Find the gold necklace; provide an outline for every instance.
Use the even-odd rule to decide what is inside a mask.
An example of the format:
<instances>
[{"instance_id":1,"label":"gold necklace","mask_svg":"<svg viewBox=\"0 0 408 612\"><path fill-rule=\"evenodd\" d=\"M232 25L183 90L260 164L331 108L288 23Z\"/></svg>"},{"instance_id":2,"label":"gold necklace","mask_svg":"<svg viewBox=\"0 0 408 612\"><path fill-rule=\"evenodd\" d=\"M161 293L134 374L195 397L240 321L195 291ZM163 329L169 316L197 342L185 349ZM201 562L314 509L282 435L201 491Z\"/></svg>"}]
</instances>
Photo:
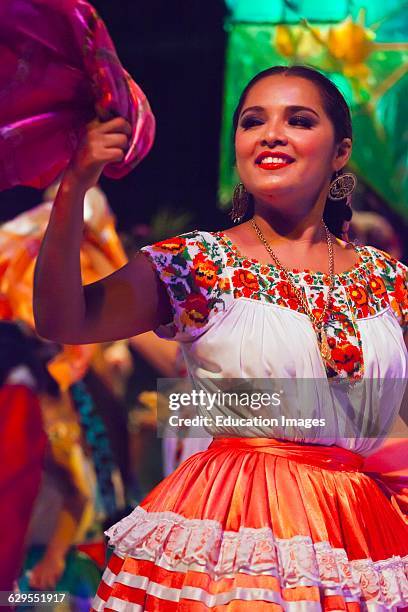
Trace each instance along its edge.
<instances>
[{"instance_id":1,"label":"gold necklace","mask_svg":"<svg viewBox=\"0 0 408 612\"><path fill-rule=\"evenodd\" d=\"M309 317L315 330L317 336L320 352L325 361L331 362L331 352L326 333L324 328L325 324L325 317L329 307L334 286L334 262L333 245L329 230L324 222L322 222L325 229L328 249L329 261L329 269L330 283L328 291L327 299L319 319L318 320L311 310L308 303L303 294L292 280L289 269L284 266L277 257L269 244L265 238L261 230L253 218L250 221L258 237L263 244L265 248L272 258L277 266L284 274L288 282L291 286L304 311Z\"/></svg>"}]
</instances>

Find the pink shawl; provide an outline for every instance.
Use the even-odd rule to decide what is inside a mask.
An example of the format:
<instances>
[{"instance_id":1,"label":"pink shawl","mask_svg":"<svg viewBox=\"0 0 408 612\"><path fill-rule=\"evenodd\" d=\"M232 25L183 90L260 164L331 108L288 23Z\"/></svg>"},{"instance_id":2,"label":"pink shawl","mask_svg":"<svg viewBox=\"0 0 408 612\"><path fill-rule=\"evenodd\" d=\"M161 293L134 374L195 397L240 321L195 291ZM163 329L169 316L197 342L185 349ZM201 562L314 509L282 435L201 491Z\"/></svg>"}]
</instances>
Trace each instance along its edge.
<instances>
[{"instance_id":1,"label":"pink shawl","mask_svg":"<svg viewBox=\"0 0 408 612\"><path fill-rule=\"evenodd\" d=\"M133 127L130 147L123 162L106 166L103 173L112 178L120 178L129 172L149 151L154 140L155 121L144 93L122 67L105 25L92 7L83 0L1 0L0 7L0 150L0 191L16 185L24 185L43 188L49 185L66 166L76 146L85 124L97 115L104 121L119 115L125 117Z\"/></svg>"}]
</instances>

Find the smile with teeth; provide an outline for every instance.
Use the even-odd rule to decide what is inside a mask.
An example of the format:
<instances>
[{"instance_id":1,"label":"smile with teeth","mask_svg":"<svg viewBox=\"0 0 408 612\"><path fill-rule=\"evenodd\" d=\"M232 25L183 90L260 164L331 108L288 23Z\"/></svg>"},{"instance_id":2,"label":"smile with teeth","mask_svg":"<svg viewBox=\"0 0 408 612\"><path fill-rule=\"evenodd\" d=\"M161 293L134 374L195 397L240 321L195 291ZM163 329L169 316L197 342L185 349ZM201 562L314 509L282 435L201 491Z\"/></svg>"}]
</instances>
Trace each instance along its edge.
<instances>
[{"instance_id":1,"label":"smile with teeth","mask_svg":"<svg viewBox=\"0 0 408 612\"><path fill-rule=\"evenodd\" d=\"M275 164L279 163L280 164L286 164L291 163L287 160L285 160L280 157L264 157L260 163L263 164L273 163Z\"/></svg>"},{"instance_id":2,"label":"smile with teeth","mask_svg":"<svg viewBox=\"0 0 408 612\"><path fill-rule=\"evenodd\" d=\"M263 157L256 162L258 166L261 170L277 170L285 167L293 163L293 159L286 158L279 156L269 155Z\"/></svg>"}]
</instances>

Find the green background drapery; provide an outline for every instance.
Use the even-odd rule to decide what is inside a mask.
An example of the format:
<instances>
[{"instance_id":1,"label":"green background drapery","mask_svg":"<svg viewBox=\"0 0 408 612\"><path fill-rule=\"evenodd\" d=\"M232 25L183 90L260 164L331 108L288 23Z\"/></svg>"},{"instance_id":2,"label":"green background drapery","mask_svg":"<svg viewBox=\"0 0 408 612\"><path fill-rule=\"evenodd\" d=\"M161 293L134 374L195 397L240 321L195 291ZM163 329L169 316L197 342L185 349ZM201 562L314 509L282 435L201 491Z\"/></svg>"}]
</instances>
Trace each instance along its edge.
<instances>
[{"instance_id":1,"label":"green background drapery","mask_svg":"<svg viewBox=\"0 0 408 612\"><path fill-rule=\"evenodd\" d=\"M302 63L316 67L333 80L343 93L351 107L353 116L354 144L350 166L365 183L376 192L398 213L408 219L408 126L407 122L408 74L408 3L397 0L369 0L365 2L340 0L330 3L320 0L225 0L230 12L226 26L229 36L226 61L224 109L221 143L220 202L223 207L230 201L233 186L236 182L231 124L233 110L243 88L254 74L270 65Z\"/></svg>"}]
</instances>

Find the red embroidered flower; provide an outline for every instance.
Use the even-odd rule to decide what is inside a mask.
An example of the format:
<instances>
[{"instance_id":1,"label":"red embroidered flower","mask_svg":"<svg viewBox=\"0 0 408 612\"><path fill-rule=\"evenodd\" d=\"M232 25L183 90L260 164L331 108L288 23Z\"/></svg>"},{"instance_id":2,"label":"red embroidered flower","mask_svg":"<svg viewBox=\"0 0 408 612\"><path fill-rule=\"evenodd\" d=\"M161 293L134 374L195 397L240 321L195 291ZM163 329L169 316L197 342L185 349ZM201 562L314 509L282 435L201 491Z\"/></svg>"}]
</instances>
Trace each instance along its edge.
<instances>
[{"instance_id":1,"label":"red embroidered flower","mask_svg":"<svg viewBox=\"0 0 408 612\"><path fill-rule=\"evenodd\" d=\"M349 343L345 343L337 345L337 347L333 348L331 354L333 359L340 368L344 370L349 374L353 373L356 369L356 367L361 360L361 356L359 348Z\"/></svg>"},{"instance_id":2,"label":"red embroidered flower","mask_svg":"<svg viewBox=\"0 0 408 612\"><path fill-rule=\"evenodd\" d=\"M395 299L398 304L404 304L408 303L408 293L407 286L405 280L402 275L398 274L395 279L394 290L390 293Z\"/></svg>"},{"instance_id":3,"label":"red embroidered flower","mask_svg":"<svg viewBox=\"0 0 408 612\"><path fill-rule=\"evenodd\" d=\"M309 285L313 284L313 278L310 274L306 274L304 277L304 281Z\"/></svg>"},{"instance_id":4,"label":"red embroidered flower","mask_svg":"<svg viewBox=\"0 0 408 612\"><path fill-rule=\"evenodd\" d=\"M375 264L377 265L375 266L383 269L386 269L388 264L387 263L384 259L378 258L376 258Z\"/></svg>"},{"instance_id":5,"label":"red embroidered flower","mask_svg":"<svg viewBox=\"0 0 408 612\"><path fill-rule=\"evenodd\" d=\"M391 298L390 303L391 306L398 318L403 318L405 313L408 309L408 292L406 284L404 279L401 275L397 275L395 279L394 290L390 294Z\"/></svg>"},{"instance_id":6,"label":"red embroidered flower","mask_svg":"<svg viewBox=\"0 0 408 612\"><path fill-rule=\"evenodd\" d=\"M186 325L191 326L199 327L205 324L208 320L209 314L210 312L207 299L201 294L189 294L185 301L180 305L183 309L181 317L182 322Z\"/></svg>"},{"instance_id":7,"label":"red embroidered flower","mask_svg":"<svg viewBox=\"0 0 408 612\"><path fill-rule=\"evenodd\" d=\"M194 275L197 284L202 287L207 288L213 288L217 280L217 276L218 268L216 264L210 260L201 252L194 257L193 263Z\"/></svg>"},{"instance_id":8,"label":"red embroidered flower","mask_svg":"<svg viewBox=\"0 0 408 612\"><path fill-rule=\"evenodd\" d=\"M153 246L161 250L170 252L175 255L183 251L186 245L186 239L179 237L174 238L165 240L158 242Z\"/></svg>"},{"instance_id":9,"label":"red embroidered flower","mask_svg":"<svg viewBox=\"0 0 408 612\"><path fill-rule=\"evenodd\" d=\"M354 284L349 287L349 293L351 298L358 306L362 306L366 304L367 302L367 295L364 289L360 286Z\"/></svg>"},{"instance_id":10,"label":"red embroidered flower","mask_svg":"<svg viewBox=\"0 0 408 612\"><path fill-rule=\"evenodd\" d=\"M242 266L245 268L250 268L251 266L251 262L248 260L246 259L242 261Z\"/></svg>"},{"instance_id":11,"label":"red embroidered flower","mask_svg":"<svg viewBox=\"0 0 408 612\"><path fill-rule=\"evenodd\" d=\"M371 275L369 279L369 284L372 291L375 296L380 297L385 293L386 293L386 288L383 280L380 276Z\"/></svg>"},{"instance_id":12,"label":"red embroidered flower","mask_svg":"<svg viewBox=\"0 0 408 612\"><path fill-rule=\"evenodd\" d=\"M323 292L319 292L318 296L315 300L315 305L312 309L312 312L315 317L319 320L322 314L325 304Z\"/></svg>"},{"instance_id":13,"label":"red embroidered flower","mask_svg":"<svg viewBox=\"0 0 408 612\"><path fill-rule=\"evenodd\" d=\"M268 275L270 271L268 266L264 265L263 264L260 268L260 273L263 275Z\"/></svg>"},{"instance_id":14,"label":"red embroidered flower","mask_svg":"<svg viewBox=\"0 0 408 612\"><path fill-rule=\"evenodd\" d=\"M233 282L234 286L238 287L242 287L242 294L246 297L250 297L255 292L259 290L259 285L257 277L253 273L248 270L238 269L234 271Z\"/></svg>"},{"instance_id":15,"label":"red embroidered flower","mask_svg":"<svg viewBox=\"0 0 408 612\"><path fill-rule=\"evenodd\" d=\"M297 309L299 305L298 299L294 290L292 286L286 281L281 281L275 286L280 296L285 300L287 305L292 309Z\"/></svg>"}]
</instances>

